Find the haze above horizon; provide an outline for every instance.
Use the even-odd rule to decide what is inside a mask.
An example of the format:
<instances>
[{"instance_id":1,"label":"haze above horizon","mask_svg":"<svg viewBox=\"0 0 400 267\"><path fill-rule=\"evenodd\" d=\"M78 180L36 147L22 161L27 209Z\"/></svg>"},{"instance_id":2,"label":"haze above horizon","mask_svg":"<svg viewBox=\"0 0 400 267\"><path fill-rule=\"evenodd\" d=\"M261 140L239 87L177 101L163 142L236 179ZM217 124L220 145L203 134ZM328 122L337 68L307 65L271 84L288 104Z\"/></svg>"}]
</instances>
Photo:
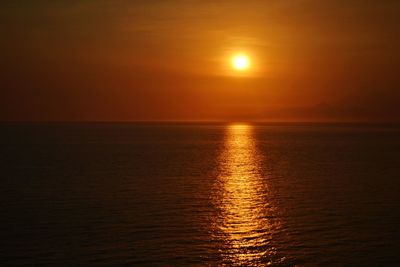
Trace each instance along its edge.
<instances>
[{"instance_id":1,"label":"haze above horizon","mask_svg":"<svg viewBox=\"0 0 400 267\"><path fill-rule=\"evenodd\" d=\"M1 60L0 99L0 121L265 121L269 122L288 121L346 122L351 121L374 122L400 122L400 111L397 106L400 100L400 81L398 73L400 58L400 2L391 0L376 1L338 0L258 1L254 0L188 1L173 0L169 1L69 1L63 0L17 1L5 0L0 3Z\"/></svg>"}]
</instances>

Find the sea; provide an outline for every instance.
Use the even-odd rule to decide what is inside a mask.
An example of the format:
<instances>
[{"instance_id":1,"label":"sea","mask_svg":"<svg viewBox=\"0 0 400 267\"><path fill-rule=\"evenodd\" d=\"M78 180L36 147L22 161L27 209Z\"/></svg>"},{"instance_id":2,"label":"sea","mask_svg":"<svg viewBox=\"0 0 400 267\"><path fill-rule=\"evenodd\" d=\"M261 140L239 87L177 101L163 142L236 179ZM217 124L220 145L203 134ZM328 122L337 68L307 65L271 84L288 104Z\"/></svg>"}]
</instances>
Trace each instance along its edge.
<instances>
[{"instance_id":1,"label":"sea","mask_svg":"<svg viewBox=\"0 0 400 267\"><path fill-rule=\"evenodd\" d=\"M0 123L0 266L316 266L400 266L400 126L391 124L228 123Z\"/></svg>"}]
</instances>

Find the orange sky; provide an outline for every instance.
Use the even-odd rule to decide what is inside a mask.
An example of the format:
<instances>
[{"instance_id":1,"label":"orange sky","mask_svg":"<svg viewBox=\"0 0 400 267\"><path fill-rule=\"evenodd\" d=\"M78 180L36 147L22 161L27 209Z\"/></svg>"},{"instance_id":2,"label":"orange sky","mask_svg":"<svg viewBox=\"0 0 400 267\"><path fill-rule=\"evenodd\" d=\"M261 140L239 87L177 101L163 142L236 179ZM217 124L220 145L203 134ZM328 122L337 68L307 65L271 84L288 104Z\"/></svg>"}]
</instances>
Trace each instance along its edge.
<instances>
[{"instance_id":1,"label":"orange sky","mask_svg":"<svg viewBox=\"0 0 400 267\"><path fill-rule=\"evenodd\" d=\"M0 3L1 63L0 120L77 120L118 121L153 120L231 120L293 121L400 121L400 111L397 107L400 100L400 79L398 73L400 58L400 2L393 0L374 1L370 0L329 0L325 1L297 0L198 1L194 0L93 1L5 0ZM252 65L246 75L236 75L230 68L229 56L236 51L242 51L251 55Z\"/></svg>"}]
</instances>

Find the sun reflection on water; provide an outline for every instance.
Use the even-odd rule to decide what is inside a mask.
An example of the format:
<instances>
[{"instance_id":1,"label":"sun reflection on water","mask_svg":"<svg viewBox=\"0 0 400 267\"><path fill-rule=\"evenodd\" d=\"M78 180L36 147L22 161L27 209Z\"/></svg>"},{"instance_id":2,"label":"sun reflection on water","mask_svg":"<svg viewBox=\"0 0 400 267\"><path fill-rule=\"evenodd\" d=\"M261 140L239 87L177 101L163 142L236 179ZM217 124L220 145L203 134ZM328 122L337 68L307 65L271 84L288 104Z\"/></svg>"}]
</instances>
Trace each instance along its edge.
<instances>
[{"instance_id":1,"label":"sun reflection on water","mask_svg":"<svg viewBox=\"0 0 400 267\"><path fill-rule=\"evenodd\" d=\"M220 170L218 180L218 187L221 192L219 196L218 203L220 210L220 219L218 227L224 237L225 248L222 252L224 260L230 265L245 266L252 266L265 265L272 262L275 252L274 248L271 243L271 238L274 226L274 222L272 220L273 208L268 199L268 191L267 180L263 177L260 165L261 157L257 150L252 125L230 125L227 129L223 150L220 159Z\"/></svg>"}]
</instances>

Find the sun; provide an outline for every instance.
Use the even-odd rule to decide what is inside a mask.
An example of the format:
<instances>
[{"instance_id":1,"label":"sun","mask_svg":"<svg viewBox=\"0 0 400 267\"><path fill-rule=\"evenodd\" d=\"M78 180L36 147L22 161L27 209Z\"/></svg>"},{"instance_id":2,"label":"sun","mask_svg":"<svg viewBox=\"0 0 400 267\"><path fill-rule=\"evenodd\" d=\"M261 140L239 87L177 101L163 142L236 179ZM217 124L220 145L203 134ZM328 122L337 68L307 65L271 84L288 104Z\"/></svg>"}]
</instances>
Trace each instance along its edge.
<instances>
[{"instance_id":1,"label":"sun","mask_svg":"<svg viewBox=\"0 0 400 267\"><path fill-rule=\"evenodd\" d=\"M243 71L249 68L250 64L250 60L248 56L244 54L238 54L234 56L233 56L231 61L232 65L233 68L239 71Z\"/></svg>"}]
</instances>

